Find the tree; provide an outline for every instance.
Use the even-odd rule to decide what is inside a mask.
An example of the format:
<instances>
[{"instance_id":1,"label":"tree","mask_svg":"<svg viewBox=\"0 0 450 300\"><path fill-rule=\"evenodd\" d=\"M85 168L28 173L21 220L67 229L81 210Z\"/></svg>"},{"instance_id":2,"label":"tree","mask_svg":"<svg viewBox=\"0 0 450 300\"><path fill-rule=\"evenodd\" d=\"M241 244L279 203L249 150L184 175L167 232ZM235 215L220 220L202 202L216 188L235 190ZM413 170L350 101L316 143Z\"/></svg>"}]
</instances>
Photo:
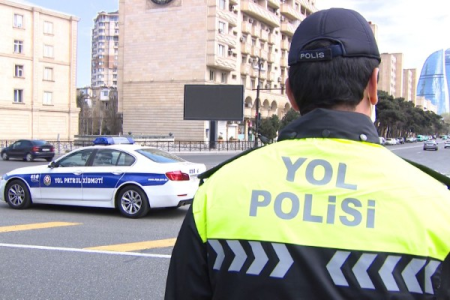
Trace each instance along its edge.
<instances>
[{"instance_id":1,"label":"tree","mask_svg":"<svg viewBox=\"0 0 450 300\"><path fill-rule=\"evenodd\" d=\"M271 140L275 139L277 137L277 133L280 127L280 121L277 115L272 115L272 117L268 118L262 119L260 124L259 127L259 133L264 136Z\"/></svg>"},{"instance_id":2,"label":"tree","mask_svg":"<svg viewBox=\"0 0 450 300\"><path fill-rule=\"evenodd\" d=\"M279 130L283 129L285 127L290 123L296 119L300 117L300 113L291 108L285 115L282 119L281 121Z\"/></svg>"}]
</instances>

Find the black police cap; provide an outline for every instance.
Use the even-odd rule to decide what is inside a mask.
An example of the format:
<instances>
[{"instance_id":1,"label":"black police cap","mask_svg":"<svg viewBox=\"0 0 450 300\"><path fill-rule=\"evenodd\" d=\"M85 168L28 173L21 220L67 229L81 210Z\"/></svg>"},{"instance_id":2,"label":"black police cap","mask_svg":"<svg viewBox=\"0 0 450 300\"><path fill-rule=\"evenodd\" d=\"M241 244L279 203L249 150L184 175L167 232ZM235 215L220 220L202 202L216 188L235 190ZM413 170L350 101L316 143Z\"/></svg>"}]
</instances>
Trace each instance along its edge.
<instances>
[{"instance_id":1,"label":"black police cap","mask_svg":"<svg viewBox=\"0 0 450 300\"><path fill-rule=\"evenodd\" d=\"M348 57L363 57L374 58L381 62L380 54L374 35L370 26L366 19L357 12L352 10L340 8L333 8L325 10L320 10L307 17L298 27L292 39L288 61L289 66L304 62L309 62L330 60L337 56ZM328 40L334 42L332 45L326 48L310 50L304 50L304 47L316 40Z\"/></svg>"}]
</instances>

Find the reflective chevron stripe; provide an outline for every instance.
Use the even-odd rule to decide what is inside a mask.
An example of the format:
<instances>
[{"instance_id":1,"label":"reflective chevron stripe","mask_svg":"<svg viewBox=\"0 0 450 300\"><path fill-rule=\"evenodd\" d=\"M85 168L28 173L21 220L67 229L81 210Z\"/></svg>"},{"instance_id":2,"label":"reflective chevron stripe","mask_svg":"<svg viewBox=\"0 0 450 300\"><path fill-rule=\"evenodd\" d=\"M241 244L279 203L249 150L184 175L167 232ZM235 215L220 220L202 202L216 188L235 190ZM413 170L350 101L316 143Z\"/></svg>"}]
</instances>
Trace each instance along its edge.
<instances>
[{"instance_id":1,"label":"reflective chevron stripe","mask_svg":"<svg viewBox=\"0 0 450 300\"><path fill-rule=\"evenodd\" d=\"M260 242L249 242L252 248L252 250L255 256L255 259L247 271L247 274L256 275L260 274L264 267L267 263L269 259L268 258L268 257L264 251Z\"/></svg>"},{"instance_id":2,"label":"reflective chevron stripe","mask_svg":"<svg viewBox=\"0 0 450 300\"><path fill-rule=\"evenodd\" d=\"M285 244L269 243L276 253L278 262L269 277L276 278L283 278L289 270L294 262ZM261 242L249 241L254 260L250 266L246 271L246 274L253 275L260 275L266 265L269 261L269 258L262 246ZM248 258L248 256L239 240L226 240L226 243L231 250L234 256L232 261L228 269L229 272L240 272ZM214 270L221 270L225 257L225 253L222 244L217 240L208 240L208 242L217 255L213 267Z\"/></svg>"},{"instance_id":3,"label":"reflective chevron stripe","mask_svg":"<svg viewBox=\"0 0 450 300\"><path fill-rule=\"evenodd\" d=\"M421 294L425 293L430 294L434 294L434 290L431 278L434 274L441 263L435 260L430 260L426 266L427 260L423 259L413 258L409 262L401 272L401 276L409 292ZM368 270L373 264L378 255L371 253L363 253L351 270L361 288L364 289L376 289L369 275ZM352 253L348 251L336 251L326 267L335 285L340 286L350 286L346 279L342 268ZM383 264L379 270L378 273L384 285L389 292L396 292L400 291L395 279L394 274L395 269L402 256L388 255L385 259ZM417 276L423 269L424 273L423 291Z\"/></svg>"}]
</instances>

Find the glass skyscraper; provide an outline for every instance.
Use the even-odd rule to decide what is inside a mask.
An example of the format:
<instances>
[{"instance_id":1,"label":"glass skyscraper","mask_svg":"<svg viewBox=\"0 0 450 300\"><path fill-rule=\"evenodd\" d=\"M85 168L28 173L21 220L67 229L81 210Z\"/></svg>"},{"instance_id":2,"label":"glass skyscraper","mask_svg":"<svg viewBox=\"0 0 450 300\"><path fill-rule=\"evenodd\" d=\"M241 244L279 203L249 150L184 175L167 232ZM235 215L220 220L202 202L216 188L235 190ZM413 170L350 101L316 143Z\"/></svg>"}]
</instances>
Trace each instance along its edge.
<instances>
[{"instance_id":1,"label":"glass skyscraper","mask_svg":"<svg viewBox=\"0 0 450 300\"><path fill-rule=\"evenodd\" d=\"M430 100L432 104L436 106L437 110L437 114L448 113L450 112L450 101L449 97L450 83L450 49L445 50L441 49L433 53L428 57L423 66L419 79L417 87L417 96L421 96L428 100Z\"/></svg>"}]
</instances>

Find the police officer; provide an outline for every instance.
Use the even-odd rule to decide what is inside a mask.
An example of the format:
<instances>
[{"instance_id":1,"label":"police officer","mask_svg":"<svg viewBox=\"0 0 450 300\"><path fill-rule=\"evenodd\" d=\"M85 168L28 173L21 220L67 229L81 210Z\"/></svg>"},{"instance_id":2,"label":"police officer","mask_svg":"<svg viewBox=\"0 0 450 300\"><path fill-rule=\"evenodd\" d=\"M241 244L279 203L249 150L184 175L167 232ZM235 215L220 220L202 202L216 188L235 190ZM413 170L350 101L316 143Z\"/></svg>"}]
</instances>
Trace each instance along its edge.
<instances>
[{"instance_id":1,"label":"police officer","mask_svg":"<svg viewBox=\"0 0 450 300\"><path fill-rule=\"evenodd\" d=\"M283 299L450 299L450 193L445 186L380 145L373 119L377 100L377 79L380 56L373 33L367 21L355 11L336 8L317 12L308 17L300 24L293 37L289 54L289 77L286 83L286 91L292 105L302 115L281 132L277 143L244 154L202 177L208 177L199 189L182 226L173 252L167 282L165 299Z\"/></svg>"}]
</instances>

